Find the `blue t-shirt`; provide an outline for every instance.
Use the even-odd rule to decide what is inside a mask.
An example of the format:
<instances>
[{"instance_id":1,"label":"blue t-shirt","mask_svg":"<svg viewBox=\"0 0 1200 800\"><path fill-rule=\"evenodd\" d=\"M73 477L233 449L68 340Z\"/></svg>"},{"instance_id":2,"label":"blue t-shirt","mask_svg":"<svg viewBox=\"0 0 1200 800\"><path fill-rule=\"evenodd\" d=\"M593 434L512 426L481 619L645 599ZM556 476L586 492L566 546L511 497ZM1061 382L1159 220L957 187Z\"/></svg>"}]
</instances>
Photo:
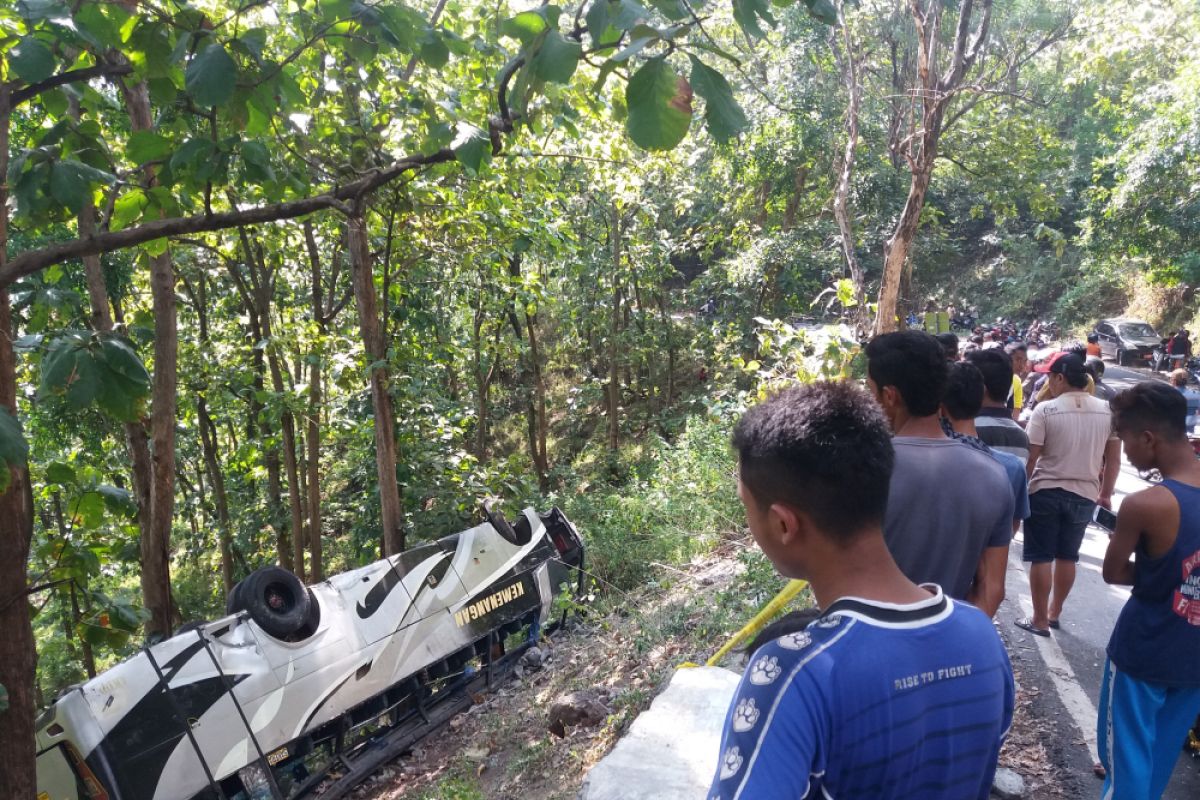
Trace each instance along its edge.
<instances>
[{"instance_id":1,"label":"blue t-shirt","mask_svg":"<svg viewBox=\"0 0 1200 800\"><path fill-rule=\"evenodd\" d=\"M1025 463L1017 455L993 448L989 448L988 453L1003 466L1011 484L1015 503L1013 520L1027 520L1031 514L1028 491L1028 481Z\"/></svg>"},{"instance_id":2,"label":"blue t-shirt","mask_svg":"<svg viewBox=\"0 0 1200 800\"><path fill-rule=\"evenodd\" d=\"M754 652L728 714L710 798L757 800L831 798L842 800L983 800L989 794L1000 748L1013 718L1014 685L1008 656L990 620L976 608L945 597L940 590L927 601L901 606L843 597L803 631L783 636Z\"/></svg>"}]
</instances>

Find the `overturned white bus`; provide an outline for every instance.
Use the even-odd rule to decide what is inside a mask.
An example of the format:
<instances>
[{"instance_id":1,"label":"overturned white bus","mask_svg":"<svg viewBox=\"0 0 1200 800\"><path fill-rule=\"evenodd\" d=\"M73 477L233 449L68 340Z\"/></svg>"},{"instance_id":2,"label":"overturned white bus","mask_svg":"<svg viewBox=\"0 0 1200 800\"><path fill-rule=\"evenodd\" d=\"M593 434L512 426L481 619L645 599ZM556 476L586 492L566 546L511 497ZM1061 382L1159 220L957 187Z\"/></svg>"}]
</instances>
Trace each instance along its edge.
<instances>
[{"instance_id":1,"label":"overturned white bus","mask_svg":"<svg viewBox=\"0 0 1200 800\"><path fill-rule=\"evenodd\" d=\"M472 701L470 697L503 675L551 618L553 600L565 584L574 587L583 561L583 545L574 527L556 507L544 515L527 508L513 525L489 511L486 523L307 587L286 570L270 567L251 574L231 592L228 616L178 633L67 692L43 713L36 726L38 800L291 800L319 790L321 798L339 798L379 764L399 754Z\"/></svg>"}]
</instances>

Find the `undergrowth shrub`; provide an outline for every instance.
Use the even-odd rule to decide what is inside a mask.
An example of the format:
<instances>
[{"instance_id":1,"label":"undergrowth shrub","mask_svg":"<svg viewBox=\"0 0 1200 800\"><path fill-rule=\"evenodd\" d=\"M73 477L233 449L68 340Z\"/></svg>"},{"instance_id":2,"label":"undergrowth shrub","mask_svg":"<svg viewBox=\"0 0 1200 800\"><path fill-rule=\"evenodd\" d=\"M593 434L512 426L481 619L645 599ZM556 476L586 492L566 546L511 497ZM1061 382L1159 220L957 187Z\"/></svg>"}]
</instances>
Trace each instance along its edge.
<instances>
[{"instance_id":1,"label":"undergrowth shrub","mask_svg":"<svg viewBox=\"0 0 1200 800\"><path fill-rule=\"evenodd\" d=\"M688 419L684 433L673 443L657 440L646 447L645 461L655 466L618 489L561 498L566 510L587 541L589 572L605 583L624 589L644 583L655 571L654 563L675 565L711 547L721 534L740 530L743 517L735 486L735 458L729 442L733 422L731 416L694 415Z\"/></svg>"}]
</instances>

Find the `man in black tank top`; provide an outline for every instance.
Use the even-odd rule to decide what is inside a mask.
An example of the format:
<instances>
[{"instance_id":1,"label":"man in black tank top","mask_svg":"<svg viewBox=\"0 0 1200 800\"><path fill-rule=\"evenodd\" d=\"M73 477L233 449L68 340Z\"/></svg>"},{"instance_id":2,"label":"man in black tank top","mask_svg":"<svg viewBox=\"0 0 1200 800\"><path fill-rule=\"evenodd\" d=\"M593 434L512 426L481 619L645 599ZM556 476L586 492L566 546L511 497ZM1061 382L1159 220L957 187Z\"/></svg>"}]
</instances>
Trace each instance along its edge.
<instances>
[{"instance_id":1,"label":"man in black tank top","mask_svg":"<svg viewBox=\"0 0 1200 800\"><path fill-rule=\"evenodd\" d=\"M1131 597L1120 614L1109 643L1100 700L1098 738L1101 761L1107 772L1103 797L1124 800L1156 800L1166 789L1182 743L1200 708L1200 542L1200 464L1185 434L1186 402L1180 393L1160 382L1143 382L1110 401L1118 433L1130 462L1139 469L1156 468L1165 476L1161 484L1125 497L1104 561L1102 574L1107 583L1132 586Z\"/></svg>"}]
</instances>

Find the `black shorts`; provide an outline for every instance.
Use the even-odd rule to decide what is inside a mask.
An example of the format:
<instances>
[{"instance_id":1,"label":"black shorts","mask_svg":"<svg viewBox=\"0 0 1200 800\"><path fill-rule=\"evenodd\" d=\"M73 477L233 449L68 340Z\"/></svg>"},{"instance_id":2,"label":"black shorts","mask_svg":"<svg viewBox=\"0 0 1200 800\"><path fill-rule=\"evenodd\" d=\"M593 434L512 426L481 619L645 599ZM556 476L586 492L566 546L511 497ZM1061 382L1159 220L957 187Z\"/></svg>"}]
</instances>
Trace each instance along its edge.
<instances>
[{"instance_id":1,"label":"black shorts","mask_svg":"<svg viewBox=\"0 0 1200 800\"><path fill-rule=\"evenodd\" d=\"M1058 559L1078 562L1080 548L1088 525L1094 512L1095 502L1064 489L1050 488L1036 491L1029 496L1031 514L1024 524L1023 561L1042 564Z\"/></svg>"}]
</instances>

